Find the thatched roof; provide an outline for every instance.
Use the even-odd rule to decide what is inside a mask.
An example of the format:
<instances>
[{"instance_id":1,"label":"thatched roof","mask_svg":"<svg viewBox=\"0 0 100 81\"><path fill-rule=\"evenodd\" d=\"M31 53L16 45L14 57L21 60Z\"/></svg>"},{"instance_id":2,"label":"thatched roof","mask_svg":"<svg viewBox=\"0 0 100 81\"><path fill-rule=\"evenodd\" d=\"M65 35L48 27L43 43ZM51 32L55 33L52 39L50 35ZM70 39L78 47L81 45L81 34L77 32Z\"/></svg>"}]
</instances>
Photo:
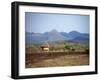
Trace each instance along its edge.
<instances>
[{"instance_id":1,"label":"thatched roof","mask_svg":"<svg viewBox=\"0 0 100 81\"><path fill-rule=\"evenodd\" d=\"M49 44L46 42L40 46L43 48L49 48Z\"/></svg>"}]
</instances>

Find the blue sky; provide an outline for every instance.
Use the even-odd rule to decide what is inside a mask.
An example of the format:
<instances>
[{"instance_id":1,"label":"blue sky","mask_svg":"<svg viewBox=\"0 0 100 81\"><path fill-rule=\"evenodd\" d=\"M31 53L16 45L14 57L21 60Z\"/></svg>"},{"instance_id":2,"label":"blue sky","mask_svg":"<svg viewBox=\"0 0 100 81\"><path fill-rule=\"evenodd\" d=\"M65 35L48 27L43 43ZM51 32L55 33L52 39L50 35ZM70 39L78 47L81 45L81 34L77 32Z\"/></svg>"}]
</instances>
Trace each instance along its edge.
<instances>
[{"instance_id":1,"label":"blue sky","mask_svg":"<svg viewBox=\"0 0 100 81\"><path fill-rule=\"evenodd\" d=\"M89 28L90 24L89 26L90 19L88 15L77 15L71 14L73 15L69 14L58 14L42 13L26 12L25 13L25 31L29 32L40 33L47 32L52 30L55 29L60 32L67 32L67 33L71 31L77 31L83 33L89 33Z\"/></svg>"}]
</instances>

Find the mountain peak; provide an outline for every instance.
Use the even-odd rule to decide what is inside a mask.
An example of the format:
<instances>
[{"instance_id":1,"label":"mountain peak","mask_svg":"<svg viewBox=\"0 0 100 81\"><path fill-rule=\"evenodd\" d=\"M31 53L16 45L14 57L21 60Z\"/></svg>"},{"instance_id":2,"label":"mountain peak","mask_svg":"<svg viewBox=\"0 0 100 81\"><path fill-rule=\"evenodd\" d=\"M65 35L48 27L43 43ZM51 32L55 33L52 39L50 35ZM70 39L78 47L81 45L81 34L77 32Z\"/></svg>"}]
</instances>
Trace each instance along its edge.
<instances>
[{"instance_id":1,"label":"mountain peak","mask_svg":"<svg viewBox=\"0 0 100 81\"><path fill-rule=\"evenodd\" d=\"M79 41L77 42L85 42L86 40L86 43L89 39L89 34L84 34L80 32L76 31L72 31L68 33L64 32L59 32L55 29L52 30L48 32L42 33L30 33L26 32L26 37L25 38L27 43L43 43L45 41L51 42L60 41L66 41L66 40L75 42Z\"/></svg>"},{"instance_id":2,"label":"mountain peak","mask_svg":"<svg viewBox=\"0 0 100 81\"><path fill-rule=\"evenodd\" d=\"M73 31L69 32L69 34L78 34L80 33L76 31Z\"/></svg>"},{"instance_id":3,"label":"mountain peak","mask_svg":"<svg viewBox=\"0 0 100 81\"><path fill-rule=\"evenodd\" d=\"M59 32L55 29L51 30L50 32L54 33L58 33Z\"/></svg>"}]
</instances>

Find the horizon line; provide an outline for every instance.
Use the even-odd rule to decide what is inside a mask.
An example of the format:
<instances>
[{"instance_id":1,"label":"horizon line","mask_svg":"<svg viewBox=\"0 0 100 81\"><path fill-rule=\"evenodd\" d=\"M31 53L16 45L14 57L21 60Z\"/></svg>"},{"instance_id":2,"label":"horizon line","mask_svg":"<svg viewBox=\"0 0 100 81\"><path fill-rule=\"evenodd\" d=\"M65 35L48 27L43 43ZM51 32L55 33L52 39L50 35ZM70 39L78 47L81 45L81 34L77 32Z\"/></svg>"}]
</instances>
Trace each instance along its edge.
<instances>
[{"instance_id":1,"label":"horizon line","mask_svg":"<svg viewBox=\"0 0 100 81\"><path fill-rule=\"evenodd\" d=\"M64 31L60 31L60 32L56 30L56 31L60 33L63 32L67 33L74 32L82 33L86 33L89 34L89 32L82 32L75 30L70 31L68 32ZM52 30L48 31L42 32L36 32L26 31L24 32L31 33L44 33L52 31ZM53 30L54 30L54 29L53 28Z\"/></svg>"}]
</instances>

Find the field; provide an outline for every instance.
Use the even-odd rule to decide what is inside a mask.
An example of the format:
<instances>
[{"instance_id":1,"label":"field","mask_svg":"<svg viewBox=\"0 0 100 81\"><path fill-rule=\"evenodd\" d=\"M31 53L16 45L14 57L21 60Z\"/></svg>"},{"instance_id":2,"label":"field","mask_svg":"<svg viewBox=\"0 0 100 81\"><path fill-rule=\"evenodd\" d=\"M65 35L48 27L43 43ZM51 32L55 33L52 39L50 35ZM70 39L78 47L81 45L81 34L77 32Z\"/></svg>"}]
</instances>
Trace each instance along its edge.
<instances>
[{"instance_id":1,"label":"field","mask_svg":"<svg viewBox=\"0 0 100 81\"><path fill-rule=\"evenodd\" d=\"M64 66L75 66L78 65L76 66L81 65L89 65L89 54L85 52L68 52L70 53L62 52L56 52L52 53L48 52L50 53L43 53L31 54L27 54L26 57L26 68L42 67L49 67Z\"/></svg>"},{"instance_id":2,"label":"field","mask_svg":"<svg viewBox=\"0 0 100 81\"><path fill-rule=\"evenodd\" d=\"M78 43L70 42L66 41L68 42L64 41L61 41L57 42L49 42L50 47L48 48L50 49L49 52L63 52L76 51L89 51L89 44L87 43ZM40 47L43 43L38 44L40 43L36 44L26 44L26 54L35 53L39 53L43 52Z\"/></svg>"},{"instance_id":3,"label":"field","mask_svg":"<svg viewBox=\"0 0 100 81\"><path fill-rule=\"evenodd\" d=\"M26 45L26 52L25 63L25 67L28 68L34 68L47 67L51 67L66 66L76 66L89 65L89 45L86 43L74 43L70 42L72 43L66 43L65 45L65 42L61 43L60 41L60 43L56 42L58 43L54 43L50 44L49 42L50 46L51 46L49 52L44 52L38 47L41 45L37 44L39 45Z\"/></svg>"}]
</instances>

